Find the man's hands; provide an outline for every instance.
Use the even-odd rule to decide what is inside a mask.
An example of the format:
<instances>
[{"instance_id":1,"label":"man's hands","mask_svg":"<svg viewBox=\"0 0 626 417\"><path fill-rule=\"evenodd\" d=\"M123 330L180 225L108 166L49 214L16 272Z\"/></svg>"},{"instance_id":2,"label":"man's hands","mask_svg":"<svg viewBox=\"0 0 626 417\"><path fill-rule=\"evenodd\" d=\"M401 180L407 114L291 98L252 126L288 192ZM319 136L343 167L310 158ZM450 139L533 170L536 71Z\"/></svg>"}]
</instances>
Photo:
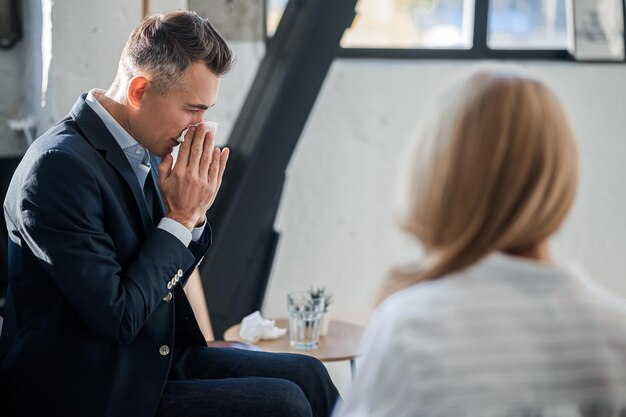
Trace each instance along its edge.
<instances>
[{"instance_id":1,"label":"man's hands","mask_svg":"<svg viewBox=\"0 0 626 417\"><path fill-rule=\"evenodd\" d=\"M159 167L159 176L158 185L166 205L167 211L166 217L173 219L191 230L197 225L203 222L206 211L211 207L220 188L229 153L228 147L221 150L214 146L214 134L208 131L204 123L198 126L191 126L185 136L185 140L180 146L177 162L172 170L173 160L171 153L165 157Z\"/></svg>"}]
</instances>

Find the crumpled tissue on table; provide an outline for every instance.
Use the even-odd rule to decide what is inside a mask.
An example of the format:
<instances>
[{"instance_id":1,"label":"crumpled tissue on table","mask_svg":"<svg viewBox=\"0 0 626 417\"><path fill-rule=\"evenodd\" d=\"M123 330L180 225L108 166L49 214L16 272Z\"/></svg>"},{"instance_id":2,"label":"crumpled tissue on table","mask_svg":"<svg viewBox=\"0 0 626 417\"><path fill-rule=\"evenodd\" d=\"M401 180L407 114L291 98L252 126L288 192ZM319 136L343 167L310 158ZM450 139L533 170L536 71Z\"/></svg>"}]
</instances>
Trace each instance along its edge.
<instances>
[{"instance_id":1,"label":"crumpled tissue on table","mask_svg":"<svg viewBox=\"0 0 626 417\"><path fill-rule=\"evenodd\" d=\"M261 340L267 340L276 339L286 334L287 329L281 328L275 326L275 320L263 319L259 311L257 311L245 317L241 322L239 336L245 341L249 343L255 343Z\"/></svg>"}]
</instances>

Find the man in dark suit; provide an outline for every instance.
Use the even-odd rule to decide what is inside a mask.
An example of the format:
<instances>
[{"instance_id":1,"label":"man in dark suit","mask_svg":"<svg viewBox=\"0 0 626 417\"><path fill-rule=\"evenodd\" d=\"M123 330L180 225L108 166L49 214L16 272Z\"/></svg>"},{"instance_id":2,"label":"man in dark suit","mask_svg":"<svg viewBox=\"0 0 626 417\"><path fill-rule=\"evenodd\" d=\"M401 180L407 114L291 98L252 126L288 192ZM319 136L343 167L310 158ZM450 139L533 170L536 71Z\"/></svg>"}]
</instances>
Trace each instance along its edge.
<instances>
[{"instance_id":1,"label":"man in dark suit","mask_svg":"<svg viewBox=\"0 0 626 417\"><path fill-rule=\"evenodd\" d=\"M338 394L322 364L309 357L207 347L182 287L210 244L211 232L205 216L218 191L229 153L214 146L213 136L203 124L189 128L175 164L171 154L183 129L202 121L205 111L216 103L220 79L233 62L230 49L208 21L189 11L149 17L133 31L122 54L117 75L109 90L92 90L80 97L68 115L33 143L14 174L4 205L9 235L9 288L7 314L0 342L0 377L6 400L0 408L12 407L16 415L59 416L327 416L330 412Z\"/></svg>"}]
</instances>

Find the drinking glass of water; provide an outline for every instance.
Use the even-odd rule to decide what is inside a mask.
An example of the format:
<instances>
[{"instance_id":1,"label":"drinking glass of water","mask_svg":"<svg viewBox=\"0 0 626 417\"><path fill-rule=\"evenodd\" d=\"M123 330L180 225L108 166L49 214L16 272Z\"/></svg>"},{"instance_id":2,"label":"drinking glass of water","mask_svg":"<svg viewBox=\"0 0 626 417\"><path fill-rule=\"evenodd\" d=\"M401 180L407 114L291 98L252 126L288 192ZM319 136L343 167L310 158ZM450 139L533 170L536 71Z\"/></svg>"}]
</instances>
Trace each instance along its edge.
<instances>
[{"instance_id":1,"label":"drinking glass of water","mask_svg":"<svg viewBox=\"0 0 626 417\"><path fill-rule=\"evenodd\" d=\"M289 334L290 344L293 348L300 349L314 349L318 347L320 332L320 324L325 305L325 297L313 298L307 291L288 293L287 300L289 319Z\"/></svg>"}]
</instances>

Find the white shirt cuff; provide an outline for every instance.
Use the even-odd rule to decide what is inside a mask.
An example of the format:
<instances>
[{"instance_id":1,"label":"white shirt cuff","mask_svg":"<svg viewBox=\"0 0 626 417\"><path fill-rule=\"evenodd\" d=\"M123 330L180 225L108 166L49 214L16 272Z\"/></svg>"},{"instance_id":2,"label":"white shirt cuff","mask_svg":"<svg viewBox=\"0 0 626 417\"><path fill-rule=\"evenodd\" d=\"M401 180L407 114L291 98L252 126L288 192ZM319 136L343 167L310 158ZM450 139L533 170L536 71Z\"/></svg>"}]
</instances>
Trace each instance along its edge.
<instances>
[{"instance_id":1,"label":"white shirt cuff","mask_svg":"<svg viewBox=\"0 0 626 417\"><path fill-rule=\"evenodd\" d=\"M206 223L207 225L207 219L205 214L203 224L194 228L192 231L192 241L197 242L199 241L205 229Z\"/></svg>"},{"instance_id":2,"label":"white shirt cuff","mask_svg":"<svg viewBox=\"0 0 626 417\"><path fill-rule=\"evenodd\" d=\"M184 226L178 222L172 219L163 216L157 227L161 229L170 233L178 239L186 246L188 246L192 240L192 233ZM202 227L204 228L204 224Z\"/></svg>"}]
</instances>

